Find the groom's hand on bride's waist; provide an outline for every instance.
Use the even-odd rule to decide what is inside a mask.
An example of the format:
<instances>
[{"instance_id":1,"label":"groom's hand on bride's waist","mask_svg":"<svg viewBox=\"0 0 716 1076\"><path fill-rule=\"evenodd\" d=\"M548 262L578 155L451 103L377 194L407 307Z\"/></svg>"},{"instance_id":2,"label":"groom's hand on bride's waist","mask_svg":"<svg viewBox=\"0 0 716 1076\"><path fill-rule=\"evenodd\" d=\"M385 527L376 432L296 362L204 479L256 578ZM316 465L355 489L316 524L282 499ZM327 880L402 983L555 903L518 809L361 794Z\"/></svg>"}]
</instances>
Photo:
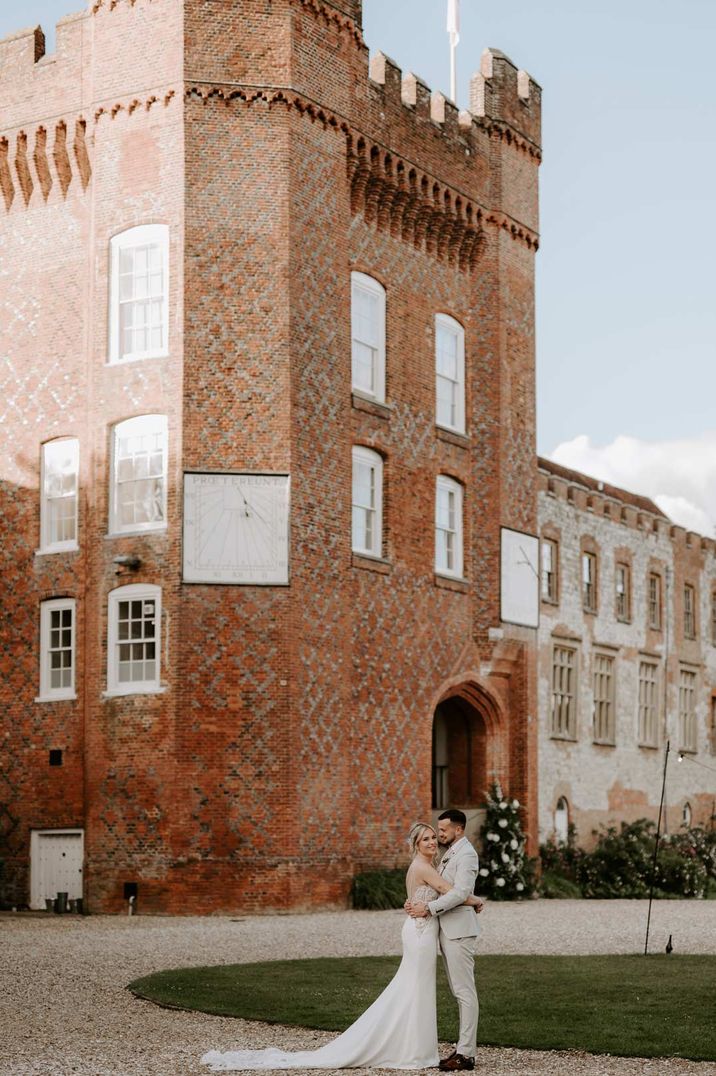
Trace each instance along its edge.
<instances>
[{"instance_id":1,"label":"groom's hand on bride's waist","mask_svg":"<svg viewBox=\"0 0 716 1076\"><path fill-rule=\"evenodd\" d=\"M419 918L429 917L431 913L428 907L424 902L418 901L406 901L404 906L410 917Z\"/></svg>"}]
</instances>

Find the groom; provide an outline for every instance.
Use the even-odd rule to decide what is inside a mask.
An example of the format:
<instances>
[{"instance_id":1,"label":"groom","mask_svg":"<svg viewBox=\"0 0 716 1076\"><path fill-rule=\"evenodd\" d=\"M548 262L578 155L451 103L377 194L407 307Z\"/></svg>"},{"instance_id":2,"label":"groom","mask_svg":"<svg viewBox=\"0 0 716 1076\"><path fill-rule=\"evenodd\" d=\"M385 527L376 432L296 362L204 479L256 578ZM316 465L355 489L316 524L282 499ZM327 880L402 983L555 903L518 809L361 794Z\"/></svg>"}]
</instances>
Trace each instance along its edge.
<instances>
[{"instance_id":1,"label":"groom","mask_svg":"<svg viewBox=\"0 0 716 1076\"><path fill-rule=\"evenodd\" d=\"M478 855L465 836L466 816L462 811L451 809L440 814L438 821L438 839L447 849L438 868L439 872L453 887L448 893L426 904L420 901L408 902L405 907L413 917L436 916L439 920L439 942L451 991L458 1003L460 1022L459 1038L455 1052L449 1057L441 1061L439 1067L442 1071L473 1070L474 1066L479 1008L474 975L474 959L476 938L480 931L473 908L462 904L473 893L478 870Z\"/></svg>"}]
</instances>

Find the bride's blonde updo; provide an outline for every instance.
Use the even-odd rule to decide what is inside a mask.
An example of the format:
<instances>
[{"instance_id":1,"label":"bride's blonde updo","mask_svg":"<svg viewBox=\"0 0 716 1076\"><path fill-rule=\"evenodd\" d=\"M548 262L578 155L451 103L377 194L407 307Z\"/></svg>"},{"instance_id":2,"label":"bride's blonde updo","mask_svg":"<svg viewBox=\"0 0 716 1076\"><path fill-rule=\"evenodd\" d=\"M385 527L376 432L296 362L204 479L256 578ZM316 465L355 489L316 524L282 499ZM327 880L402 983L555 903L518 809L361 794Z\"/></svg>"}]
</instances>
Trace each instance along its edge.
<instances>
[{"instance_id":1,"label":"bride's blonde updo","mask_svg":"<svg viewBox=\"0 0 716 1076\"><path fill-rule=\"evenodd\" d=\"M412 859L418 854L418 843L426 829L431 831L437 839L437 832L431 824L419 821L412 824L408 834L407 840Z\"/></svg>"}]
</instances>

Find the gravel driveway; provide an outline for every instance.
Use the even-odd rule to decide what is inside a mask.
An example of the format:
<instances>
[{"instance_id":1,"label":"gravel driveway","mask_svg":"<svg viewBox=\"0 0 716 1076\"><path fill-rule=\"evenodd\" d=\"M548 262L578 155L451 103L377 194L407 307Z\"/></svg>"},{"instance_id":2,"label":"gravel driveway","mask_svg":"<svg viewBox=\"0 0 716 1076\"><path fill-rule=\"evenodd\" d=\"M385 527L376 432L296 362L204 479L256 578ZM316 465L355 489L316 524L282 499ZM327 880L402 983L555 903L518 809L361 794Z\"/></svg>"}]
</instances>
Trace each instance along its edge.
<instances>
[{"instance_id":1,"label":"gravel driveway","mask_svg":"<svg viewBox=\"0 0 716 1076\"><path fill-rule=\"evenodd\" d=\"M124 987L134 978L171 967L331 955L378 955L398 952L402 912L337 912L329 913L244 918L60 917L38 913L0 915L0 1076L209 1076L197 1061L206 1050L273 1045L286 1048L309 1048L333 1037L327 1034L163 1009L132 997ZM642 952L647 904L635 901L541 901L518 904L490 904L482 915L481 953L589 954ZM534 1076L670 1076L677 1073L716 1076L714 1063L598 1057L577 1053L555 1053L483 1048L479 1053L476 1074ZM671 933L677 953L716 953L716 901L660 901L653 906L650 951L662 951Z\"/></svg>"}]
</instances>

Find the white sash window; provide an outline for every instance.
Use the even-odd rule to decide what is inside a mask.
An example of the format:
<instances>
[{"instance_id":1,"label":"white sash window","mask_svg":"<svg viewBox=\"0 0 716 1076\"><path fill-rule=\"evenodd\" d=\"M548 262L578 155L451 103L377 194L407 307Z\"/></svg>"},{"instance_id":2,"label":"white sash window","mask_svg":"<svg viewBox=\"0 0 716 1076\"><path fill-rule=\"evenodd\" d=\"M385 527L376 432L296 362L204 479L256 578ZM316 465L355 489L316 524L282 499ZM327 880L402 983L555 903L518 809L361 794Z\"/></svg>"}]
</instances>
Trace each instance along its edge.
<instances>
[{"instance_id":1,"label":"white sash window","mask_svg":"<svg viewBox=\"0 0 716 1076\"><path fill-rule=\"evenodd\" d=\"M110 362L116 362L168 355L168 229L166 225L152 224L131 228L111 239L110 296Z\"/></svg>"},{"instance_id":2,"label":"white sash window","mask_svg":"<svg viewBox=\"0 0 716 1076\"><path fill-rule=\"evenodd\" d=\"M435 529L435 571L442 575L462 577L463 571L463 551L462 486L456 481L441 474L436 481Z\"/></svg>"},{"instance_id":3,"label":"white sash window","mask_svg":"<svg viewBox=\"0 0 716 1076\"><path fill-rule=\"evenodd\" d=\"M116 425L113 430L112 455L112 480L110 522L110 533L159 529L166 526L167 446L167 417L162 415L145 415L130 419Z\"/></svg>"},{"instance_id":4,"label":"white sash window","mask_svg":"<svg viewBox=\"0 0 716 1076\"><path fill-rule=\"evenodd\" d=\"M459 433L465 433L465 378L464 333L463 327L453 318L444 314L437 314L435 320L436 411L436 424Z\"/></svg>"},{"instance_id":5,"label":"white sash window","mask_svg":"<svg viewBox=\"0 0 716 1076\"><path fill-rule=\"evenodd\" d=\"M383 462L380 454L362 446L354 446L353 451L352 501L352 547L354 552L371 556L380 557L382 552L382 480Z\"/></svg>"},{"instance_id":6,"label":"white sash window","mask_svg":"<svg viewBox=\"0 0 716 1076\"><path fill-rule=\"evenodd\" d=\"M354 272L351 277L352 369L353 390L380 402L385 401L385 311L386 301L385 290L379 282L362 273Z\"/></svg>"},{"instance_id":7,"label":"white sash window","mask_svg":"<svg viewBox=\"0 0 716 1076\"><path fill-rule=\"evenodd\" d=\"M156 586L136 584L117 588L108 595L108 675L107 680L108 694L152 693L160 690L161 589Z\"/></svg>"},{"instance_id":8,"label":"white sash window","mask_svg":"<svg viewBox=\"0 0 716 1076\"><path fill-rule=\"evenodd\" d=\"M42 602L40 609L40 689L38 701L75 698L75 599L62 598Z\"/></svg>"},{"instance_id":9,"label":"white sash window","mask_svg":"<svg viewBox=\"0 0 716 1076\"><path fill-rule=\"evenodd\" d=\"M48 442L42 446L41 552L60 552L77 548L77 532L79 440L67 438Z\"/></svg>"}]
</instances>

